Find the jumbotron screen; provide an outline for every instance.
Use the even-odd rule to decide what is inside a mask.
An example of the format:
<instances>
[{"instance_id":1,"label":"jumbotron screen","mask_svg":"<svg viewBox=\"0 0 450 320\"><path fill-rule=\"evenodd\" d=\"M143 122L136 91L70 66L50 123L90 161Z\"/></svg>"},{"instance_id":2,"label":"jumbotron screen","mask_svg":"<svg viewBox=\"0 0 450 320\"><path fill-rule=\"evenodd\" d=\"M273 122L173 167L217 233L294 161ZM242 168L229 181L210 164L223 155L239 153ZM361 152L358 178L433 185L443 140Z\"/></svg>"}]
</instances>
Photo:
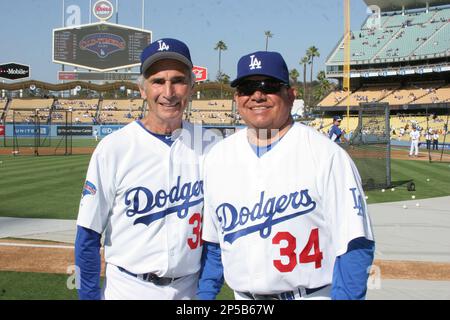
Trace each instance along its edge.
<instances>
[{"instance_id":1,"label":"jumbotron screen","mask_svg":"<svg viewBox=\"0 0 450 320\"><path fill-rule=\"evenodd\" d=\"M71 65L98 71L106 71L139 65L140 61L140 54L145 47L151 42L152 35L150 31L113 24L103 22L76 27L57 29L53 29L53 61L60 64Z\"/></svg>"}]
</instances>

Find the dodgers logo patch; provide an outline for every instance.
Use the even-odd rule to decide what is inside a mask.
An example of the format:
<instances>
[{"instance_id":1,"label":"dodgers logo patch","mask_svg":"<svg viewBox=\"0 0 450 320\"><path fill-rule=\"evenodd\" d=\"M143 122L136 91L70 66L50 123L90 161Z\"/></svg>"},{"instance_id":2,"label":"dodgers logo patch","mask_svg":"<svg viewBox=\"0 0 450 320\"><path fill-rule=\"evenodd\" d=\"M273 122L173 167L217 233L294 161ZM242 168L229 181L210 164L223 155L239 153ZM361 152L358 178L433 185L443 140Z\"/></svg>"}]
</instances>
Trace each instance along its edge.
<instances>
[{"instance_id":1,"label":"dodgers logo patch","mask_svg":"<svg viewBox=\"0 0 450 320\"><path fill-rule=\"evenodd\" d=\"M121 37L113 34L105 33L97 33L95 34L91 34L86 36L81 40L79 45L82 50L86 50L96 54L100 58L105 58L113 53L118 51L122 51L126 49L126 44L125 40Z\"/></svg>"},{"instance_id":2,"label":"dodgers logo patch","mask_svg":"<svg viewBox=\"0 0 450 320\"><path fill-rule=\"evenodd\" d=\"M91 182L86 180L86 181L83 187L82 194L82 198L87 195L95 195L97 190L96 191L96 186L92 183Z\"/></svg>"}]
</instances>

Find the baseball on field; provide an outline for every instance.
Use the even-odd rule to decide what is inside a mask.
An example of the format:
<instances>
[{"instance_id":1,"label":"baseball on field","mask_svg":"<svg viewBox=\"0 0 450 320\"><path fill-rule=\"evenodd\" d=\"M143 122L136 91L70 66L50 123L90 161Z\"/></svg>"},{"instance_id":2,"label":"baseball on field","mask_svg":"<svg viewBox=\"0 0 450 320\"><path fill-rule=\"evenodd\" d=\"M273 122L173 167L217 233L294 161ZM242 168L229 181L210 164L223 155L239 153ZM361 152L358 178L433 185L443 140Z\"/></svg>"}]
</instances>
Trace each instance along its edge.
<instances>
[{"instance_id":1,"label":"baseball on field","mask_svg":"<svg viewBox=\"0 0 450 320\"><path fill-rule=\"evenodd\" d=\"M395 191L395 188L392 188L391 191Z\"/></svg>"},{"instance_id":2,"label":"baseball on field","mask_svg":"<svg viewBox=\"0 0 450 320\"><path fill-rule=\"evenodd\" d=\"M426 181L429 182L430 180L428 177Z\"/></svg>"},{"instance_id":3,"label":"baseball on field","mask_svg":"<svg viewBox=\"0 0 450 320\"><path fill-rule=\"evenodd\" d=\"M381 192L385 192L385 189L382 189Z\"/></svg>"},{"instance_id":4,"label":"baseball on field","mask_svg":"<svg viewBox=\"0 0 450 320\"><path fill-rule=\"evenodd\" d=\"M365 196L366 201L368 198L368 196Z\"/></svg>"},{"instance_id":5,"label":"baseball on field","mask_svg":"<svg viewBox=\"0 0 450 320\"><path fill-rule=\"evenodd\" d=\"M420 207L420 203L416 203L416 207Z\"/></svg>"},{"instance_id":6,"label":"baseball on field","mask_svg":"<svg viewBox=\"0 0 450 320\"><path fill-rule=\"evenodd\" d=\"M415 199L415 195L412 195L411 198L414 199Z\"/></svg>"},{"instance_id":7,"label":"baseball on field","mask_svg":"<svg viewBox=\"0 0 450 320\"><path fill-rule=\"evenodd\" d=\"M403 205L403 208L406 209L407 209L407 205Z\"/></svg>"}]
</instances>

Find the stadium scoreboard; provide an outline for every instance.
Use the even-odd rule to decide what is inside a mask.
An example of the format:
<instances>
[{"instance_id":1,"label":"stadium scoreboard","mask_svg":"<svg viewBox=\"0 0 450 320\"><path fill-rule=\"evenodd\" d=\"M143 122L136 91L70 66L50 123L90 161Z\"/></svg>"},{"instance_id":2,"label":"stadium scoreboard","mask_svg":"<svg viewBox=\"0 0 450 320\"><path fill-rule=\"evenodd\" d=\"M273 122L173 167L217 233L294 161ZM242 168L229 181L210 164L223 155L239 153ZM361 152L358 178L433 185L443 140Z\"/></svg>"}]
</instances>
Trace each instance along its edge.
<instances>
[{"instance_id":1,"label":"stadium scoreboard","mask_svg":"<svg viewBox=\"0 0 450 320\"><path fill-rule=\"evenodd\" d=\"M133 28L121 25L102 22L80 26L53 30L53 62L68 65L99 71L108 71L140 65L140 53L152 41L152 35L151 31Z\"/></svg>"}]
</instances>

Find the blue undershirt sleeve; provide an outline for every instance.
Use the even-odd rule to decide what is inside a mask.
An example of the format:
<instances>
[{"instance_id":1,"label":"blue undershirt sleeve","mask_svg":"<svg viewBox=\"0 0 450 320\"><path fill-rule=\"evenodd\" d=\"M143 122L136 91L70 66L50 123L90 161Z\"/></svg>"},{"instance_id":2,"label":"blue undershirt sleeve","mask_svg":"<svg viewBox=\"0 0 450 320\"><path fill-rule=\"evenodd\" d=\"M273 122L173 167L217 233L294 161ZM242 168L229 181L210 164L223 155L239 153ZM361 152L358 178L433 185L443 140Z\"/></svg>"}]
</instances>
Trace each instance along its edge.
<instances>
[{"instance_id":1,"label":"blue undershirt sleeve","mask_svg":"<svg viewBox=\"0 0 450 320\"><path fill-rule=\"evenodd\" d=\"M369 268L372 264L374 257L375 243L362 237L354 239L349 243L347 252L344 254L336 258L333 275L331 297L334 300L361 300L365 299L367 288L367 282L369 274Z\"/></svg>"},{"instance_id":2,"label":"blue undershirt sleeve","mask_svg":"<svg viewBox=\"0 0 450 320\"><path fill-rule=\"evenodd\" d=\"M328 137L331 139L334 132L334 127L331 127L331 128L328 134Z\"/></svg>"},{"instance_id":3,"label":"blue undershirt sleeve","mask_svg":"<svg viewBox=\"0 0 450 320\"><path fill-rule=\"evenodd\" d=\"M197 299L202 300L214 300L220 291L222 287L224 282L223 271L223 266L221 260L221 251L219 243L204 242L203 246L203 250L201 264L201 268L200 272L199 281L197 293Z\"/></svg>"},{"instance_id":4,"label":"blue undershirt sleeve","mask_svg":"<svg viewBox=\"0 0 450 320\"><path fill-rule=\"evenodd\" d=\"M101 262L100 249L101 245L100 241L101 235L93 230L79 226L77 226L77 233L75 243L75 263L77 267L77 284L79 284L78 293L80 300L100 300L101 298L100 282Z\"/></svg>"}]
</instances>

